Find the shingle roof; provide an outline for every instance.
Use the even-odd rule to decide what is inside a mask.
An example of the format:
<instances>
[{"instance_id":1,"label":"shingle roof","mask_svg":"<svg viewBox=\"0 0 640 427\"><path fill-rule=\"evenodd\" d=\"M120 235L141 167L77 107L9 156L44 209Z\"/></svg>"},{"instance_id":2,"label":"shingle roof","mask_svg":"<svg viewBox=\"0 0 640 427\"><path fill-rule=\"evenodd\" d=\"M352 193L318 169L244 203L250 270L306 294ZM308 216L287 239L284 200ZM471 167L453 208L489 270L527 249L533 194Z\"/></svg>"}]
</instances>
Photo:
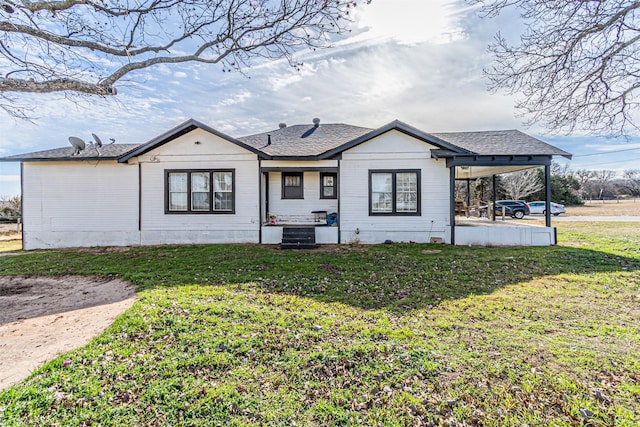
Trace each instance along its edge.
<instances>
[{"instance_id":1,"label":"shingle roof","mask_svg":"<svg viewBox=\"0 0 640 427\"><path fill-rule=\"evenodd\" d=\"M294 156L298 157L317 156L340 146L372 131L372 129L344 124L319 124L318 126L312 125L296 125L258 134L241 137L236 139L261 151L269 156ZM270 134L271 144L267 145Z\"/></svg>"},{"instance_id":2,"label":"shingle roof","mask_svg":"<svg viewBox=\"0 0 640 427\"><path fill-rule=\"evenodd\" d=\"M76 156L71 156L74 152L74 148L70 146L59 148L0 158L0 161L19 161L23 160L32 161L74 160L93 160L97 159L104 160L116 160L125 154L139 146L141 144L107 144L100 148L100 156L93 146L89 145Z\"/></svg>"},{"instance_id":3,"label":"shingle roof","mask_svg":"<svg viewBox=\"0 0 640 427\"><path fill-rule=\"evenodd\" d=\"M516 130L440 133L426 133L396 120L377 129L373 129L343 124L295 125L253 135L236 138L225 135L206 125L191 119L144 144L108 144L100 149L101 155L90 145L76 156L72 156L74 150L72 146L0 158L1 161L105 160L116 160L123 162L153 149L197 128L210 132L253 152L264 158L326 158L358 145L390 130L397 130L419 139L455 153L463 154L498 155L540 155L549 156L558 155L570 157L570 154L535 138Z\"/></svg>"},{"instance_id":4,"label":"shingle roof","mask_svg":"<svg viewBox=\"0 0 640 427\"><path fill-rule=\"evenodd\" d=\"M431 133L435 136L454 145L468 150L474 153L484 155L551 155L570 156L570 153L564 151L528 135L517 130L499 130L497 131L463 132L439 133Z\"/></svg>"}]
</instances>

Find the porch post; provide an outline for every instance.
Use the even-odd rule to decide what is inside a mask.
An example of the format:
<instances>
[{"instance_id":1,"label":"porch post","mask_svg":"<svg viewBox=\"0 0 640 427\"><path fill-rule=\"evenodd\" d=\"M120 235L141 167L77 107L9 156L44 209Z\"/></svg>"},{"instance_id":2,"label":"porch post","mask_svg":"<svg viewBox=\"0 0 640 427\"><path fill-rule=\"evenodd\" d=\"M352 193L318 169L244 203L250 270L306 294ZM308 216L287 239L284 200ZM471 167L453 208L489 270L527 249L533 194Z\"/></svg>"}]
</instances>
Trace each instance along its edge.
<instances>
[{"instance_id":1,"label":"porch post","mask_svg":"<svg viewBox=\"0 0 640 427\"><path fill-rule=\"evenodd\" d=\"M495 212L496 192L496 174L492 175L492 199L490 208L487 210L491 209L491 217L494 222L496 220L495 216Z\"/></svg>"},{"instance_id":2,"label":"porch post","mask_svg":"<svg viewBox=\"0 0 640 427\"><path fill-rule=\"evenodd\" d=\"M456 167L451 165L450 170L450 227L451 231L450 236L450 241L452 245L455 245L455 171Z\"/></svg>"},{"instance_id":3,"label":"porch post","mask_svg":"<svg viewBox=\"0 0 640 427\"><path fill-rule=\"evenodd\" d=\"M263 218L260 220L268 223L269 221L269 215L270 211L269 206L269 172L264 172L263 175L264 184L265 210Z\"/></svg>"},{"instance_id":4,"label":"porch post","mask_svg":"<svg viewBox=\"0 0 640 427\"><path fill-rule=\"evenodd\" d=\"M551 188L550 169L550 165L545 165L545 210L546 214L545 215L546 227L551 227L551 211L550 206L552 194L551 196Z\"/></svg>"},{"instance_id":5,"label":"porch post","mask_svg":"<svg viewBox=\"0 0 640 427\"><path fill-rule=\"evenodd\" d=\"M467 188L467 192L466 199L467 207L469 207L470 203L470 180L468 177L466 180Z\"/></svg>"}]
</instances>

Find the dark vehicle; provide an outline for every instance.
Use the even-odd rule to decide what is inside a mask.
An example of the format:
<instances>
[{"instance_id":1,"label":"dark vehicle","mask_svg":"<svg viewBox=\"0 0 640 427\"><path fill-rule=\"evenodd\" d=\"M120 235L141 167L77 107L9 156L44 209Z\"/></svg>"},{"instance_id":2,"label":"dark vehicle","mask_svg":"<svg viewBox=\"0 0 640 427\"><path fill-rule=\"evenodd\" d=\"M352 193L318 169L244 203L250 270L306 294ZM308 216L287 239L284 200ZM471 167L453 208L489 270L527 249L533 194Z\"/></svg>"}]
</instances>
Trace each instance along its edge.
<instances>
[{"instance_id":1,"label":"dark vehicle","mask_svg":"<svg viewBox=\"0 0 640 427\"><path fill-rule=\"evenodd\" d=\"M500 200L495 202L494 211L496 216L501 216L504 208L504 214L518 219L522 219L526 215L530 215L530 209L527 203L521 201L515 200ZM489 205L479 207L482 216L487 216Z\"/></svg>"}]
</instances>

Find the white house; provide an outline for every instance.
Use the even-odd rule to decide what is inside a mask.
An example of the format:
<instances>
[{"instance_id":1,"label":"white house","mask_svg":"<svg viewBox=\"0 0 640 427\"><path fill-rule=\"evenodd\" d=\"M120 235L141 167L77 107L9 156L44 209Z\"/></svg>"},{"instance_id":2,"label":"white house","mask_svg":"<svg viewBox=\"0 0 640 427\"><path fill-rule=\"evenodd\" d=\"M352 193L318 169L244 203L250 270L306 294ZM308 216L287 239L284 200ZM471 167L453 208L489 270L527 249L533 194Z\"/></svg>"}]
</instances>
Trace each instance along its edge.
<instances>
[{"instance_id":1,"label":"white house","mask_svg":"<svg viewBox=\"0 0 640 427\"><path fill-rule=\"evenodd\" d=\"M387 241L542 245L555 244L555 235L548 215L546 225L513 240L479 228L465 232L455 225L454 183L456 179L468 179L543 165L547 173L547 200L550 200L549 167L553 155L571 157L568 153L515 130L500 131L429 134L398 121L373 129L341 124L322 124L315 118L313 124L289 126L283 124L273 131L237 138L226 135L195 120L189 120L144 144L136 145L115 144L103 146L99 151L90 145L75 156L72 146L2 158L0 161L21 161L23 213L23 249L100 246L211 243L303 243L306 237L319 244L358 243L381 243ZM303 225L312 236L292 237L286 235L299 232Z\"/></svg>"}]
</instances>

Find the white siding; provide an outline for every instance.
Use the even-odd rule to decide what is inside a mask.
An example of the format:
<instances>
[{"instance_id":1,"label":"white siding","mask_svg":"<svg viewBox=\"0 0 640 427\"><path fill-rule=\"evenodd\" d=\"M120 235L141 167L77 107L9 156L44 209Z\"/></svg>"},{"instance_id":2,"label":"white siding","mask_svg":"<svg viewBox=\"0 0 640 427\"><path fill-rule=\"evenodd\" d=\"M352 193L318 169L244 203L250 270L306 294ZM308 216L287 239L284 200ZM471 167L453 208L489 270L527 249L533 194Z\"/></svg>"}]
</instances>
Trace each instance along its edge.
<instances>
[{"instance_id":1,"label":"white siding","mask_svg":"<svg viewBox=\"0 0 640 427\"><path fill-rule=\"evenodd\" d=\"M490 226L457 226L455 230L456 245L491 246L546 246L555 245L555 229L551 227L532 226L526 227Z\"/></svg>"},{"instance_id":2,"label":"white siding","mask_svg":"<svg viewBox=\"0 0 640 427\"><path fill-rule=\"evenodd\" d=\"M126 164L119 164L115 161L84 162L78 161L25 163L23 176L24 224L24 249L93 246L183 243L242 243L259 241L259 177L257 155L212 134L198 129L180 137ZM166 169L235 169L235 214L207 214L185 215L165 214L165 173ZM143 209L139 216L139 205ZM139 172L142 178L140 187Z\"/></svg>"},{"instance_id":3,"label":"white siding","mask_svg":"<svg viewBox=\"0 0 640 427\"><path fill-rule=\"evenodd\" d=\"M434 237L449 241L449 205L450 201L449 182L449 172L444 161L430 158L430 149L438 148L397 131L390 131L343 153L340 168L340 216L341 242L381 243L387 240L402 241L429 242ZM421 216L369 216L369 169L421 169Z\"/></svg>"},{"instance_id":4,"label":"white siding","mask_svg":"<svg viewBox=\"0 0 640 427\"><path fill-rule=\"evenodd\" d=\"M259 241L259 179L257 155L212 134L198 129L164 145L140 157L142 180L142 199L141 240L142 244L187 243L246 243ZM177 169L235 169L235 214L165 214L165 171Z\"/></svg>"},{"instance_id":5,"label":"white siding","mask_svg":"<svg viewBox=\"0 0 640 427\"><path fill-rule=\"evenodd\" d=\"M118 164L114 161L67 161L65 162L25 162L23 168L23 211L24 215L23 244L25 249L115 245L129 245L139 243L138 228L138 171L137 166Z\"/></svg>"}]
</instances>

